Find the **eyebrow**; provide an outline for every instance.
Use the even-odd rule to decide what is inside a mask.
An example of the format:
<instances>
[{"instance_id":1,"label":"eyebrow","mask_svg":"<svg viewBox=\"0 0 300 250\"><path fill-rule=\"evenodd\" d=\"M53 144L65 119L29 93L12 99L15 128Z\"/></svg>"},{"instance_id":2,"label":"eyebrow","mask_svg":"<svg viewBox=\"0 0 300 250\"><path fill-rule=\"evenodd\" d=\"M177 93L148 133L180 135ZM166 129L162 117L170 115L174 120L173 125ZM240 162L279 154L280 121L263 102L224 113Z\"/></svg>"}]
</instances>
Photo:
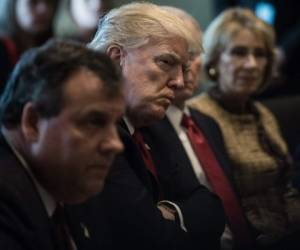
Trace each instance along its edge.
<instances>
[{"instance_id":1,"label":"eyebrow","mask_svg":"<svg viewBox=\"0 0 300 250\"><path fill-rule=\"evenodd\" d=\"M173 52L168 52L164 53L164 55L173 57L176 61L178 63L180 63L181 59L180 61L180 57L177 53Z\"/></svg>"},{"instance_id":2,"label":"eyebrow","mask_svg":"<svg viewBox=\"0 0 300 250\"><path fill-rule=\"evenodd\" d=\"M178 64L183 64L181 63L181 59L180 57L177 53L170 51L169 52L165 52L161 54L156 56L156 58L165 57L171 57L174 62ZM183 63L184 67L188 67L189 63Z\"/></svg>"}]
</instances>

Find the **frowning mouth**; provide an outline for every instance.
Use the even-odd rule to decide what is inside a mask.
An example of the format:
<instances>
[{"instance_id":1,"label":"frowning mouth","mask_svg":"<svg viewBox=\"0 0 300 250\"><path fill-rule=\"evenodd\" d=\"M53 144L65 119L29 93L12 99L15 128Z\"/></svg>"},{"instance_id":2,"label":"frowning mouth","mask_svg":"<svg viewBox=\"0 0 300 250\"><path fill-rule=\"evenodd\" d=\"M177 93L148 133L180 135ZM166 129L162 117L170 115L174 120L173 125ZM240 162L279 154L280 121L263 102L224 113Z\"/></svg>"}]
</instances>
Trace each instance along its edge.
<instances>
[{"instance_id":1,"label":"frowning mouth","mask_svg":"<svg viewBox=\"0 0 300 250\"><path fill-rule=\"evenodd\" d=\"M168 94L170 95L163 96L163 98L169 100L170 102L174 102L173 101L175 97L175 95L173 94Z\"/></svg>"},{"instance_id":2,"label":"frowning mouth","mask_svg":"<svg viewBox=\"0 0 300 250\"><path fill-rule=\"evenodd\" d=\"M112 166L113 160L109 159L103 162L95 163L90 164L89 167L93 169L106 172L109 167L110 169L111 164Z\"/></svg>"},{"instance_id":3,"label":"frowning mouth","mask_svg":"<svg viewBox=\"0 0 300 250\"><path fill-rule=\"evenodd\" d=\"M163 96L160 98L159 99L159 103L161 103L164 107L168 107L173 101L174 100L174 96L173 95L169 95L167 96Z\"/></svg>"}]
</instances>

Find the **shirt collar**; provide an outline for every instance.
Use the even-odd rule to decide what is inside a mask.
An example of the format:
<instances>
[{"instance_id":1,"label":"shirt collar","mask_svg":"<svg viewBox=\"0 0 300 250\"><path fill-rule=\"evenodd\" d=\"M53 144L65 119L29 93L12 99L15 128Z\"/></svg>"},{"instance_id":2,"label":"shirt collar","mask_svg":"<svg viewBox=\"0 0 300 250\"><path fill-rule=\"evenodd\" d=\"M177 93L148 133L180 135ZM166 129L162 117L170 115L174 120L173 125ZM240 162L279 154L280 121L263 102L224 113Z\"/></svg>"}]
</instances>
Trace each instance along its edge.
<instances>
[{"instance_id":1,"label":"shirt collar","mask_svg":"<svg viewBox=\"0 0 300 250\"><path fill-rule=\"evenodd\" d=\"M20 153L14 146L12 142L10 141L9 137L7 137L5 132L3 128L2 127L1 131L4 138L6 142L13 152L14 154L28 173L29 175L32 179L35 185L44 205L46 209L48 215L50 218L53 214L56 207L56 202L52 196L42 186L37 180L28 164L24 158Z\"/></svg>"},{"instance_id":2,"label":"shirt collar","mask_svg":"<svg viewBox=\"0 0 300 250\"><path fill-rule=\"evenodd\" d=\"M187 106L185 106L183 111L177 107L173 105L170 105L166 112L167 119L168 118L171 122L171 123L179 127L180 126L183 114L190 116L190 111Z\"/></svg>"},{"instance_id":3,"label":"shirt collar","mask_svg":"<svg viewBox=\"0 0 300 250\"><path fill-rule=\"evenodd\" d=\"M128 129L130 134L133 135L135 131L135 128L134 127L127 116L123 116L123 119Z\"/></svg>"}]
</instances>

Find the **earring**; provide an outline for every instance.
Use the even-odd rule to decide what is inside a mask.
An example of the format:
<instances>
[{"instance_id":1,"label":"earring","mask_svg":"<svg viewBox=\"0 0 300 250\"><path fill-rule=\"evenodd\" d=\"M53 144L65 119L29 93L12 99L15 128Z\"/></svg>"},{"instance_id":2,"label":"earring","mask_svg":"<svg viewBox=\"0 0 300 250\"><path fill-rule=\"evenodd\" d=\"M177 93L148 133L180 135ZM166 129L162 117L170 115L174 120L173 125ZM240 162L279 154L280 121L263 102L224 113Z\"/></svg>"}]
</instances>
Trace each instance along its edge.
<instances>
[{"instance_id":1,"label":"earring","mask_svg":"<svg viewBox=\"0 0 300 250\"><path fill-rule=\"evenodd\" d=\"M211 67L212 68L209 68L208 72L210 76L214 77L215 76L217 75L217 72L215 68Z\"/></svg>"}]
</instances>

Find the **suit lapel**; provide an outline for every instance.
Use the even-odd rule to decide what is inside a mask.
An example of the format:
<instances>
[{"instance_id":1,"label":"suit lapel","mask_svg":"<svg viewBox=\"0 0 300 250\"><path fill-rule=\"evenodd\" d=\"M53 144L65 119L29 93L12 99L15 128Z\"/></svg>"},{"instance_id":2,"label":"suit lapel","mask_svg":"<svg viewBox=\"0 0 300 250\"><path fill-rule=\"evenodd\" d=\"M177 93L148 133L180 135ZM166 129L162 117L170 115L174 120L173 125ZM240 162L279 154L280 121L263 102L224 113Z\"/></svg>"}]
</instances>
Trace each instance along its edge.
<instances>
[{"instance_id":1,"label":"suit lapel","mask_svg":"<svg viewBox=\"0 0 300 250\"><path fill-rule=\"evenodd\" d=\"M161 181L166 198L174 199L183 196L199 186L198 181L195 176L191 164L179 139L175 130L167 118L162 119L164 120L158 122L151 126L143 129L144 137L151 149L151 153L157 167L159 177Z\"/></svg>"},{"instance_id":2,"label":"suit lapel","mask_svg":"<svg viewBox=\"0 0 300 250\"><path fill-rule=\"evenodd\" d=\"M209 117L191 108L190 109L191 115L194 121L199 128L203 131L204 135L216 157L220 165L223 169L224 170L226 175L231 179L232 179L232 171L230 162L225 147L222 134L217 124Z\"/></svg>"},{"instance_id":3,"label":"suit lapel","mask_svg":"<svg viewBox=\"0 0 300 250\"><path fill-rule=\"evenodd\" d=\"M133 140L126 125L124 121L122 120L119 125L118 128L119 135L124 145L124 151L122 154L127 160L127 161L132 169L139 178L144 185L153 196L154 200L158 200L158 193L159 188L155 179L155 178L147 168L145 164L141 154L137 146Z\"/></svg>"},{"instance_id":4,"label":"suit lapel","mask_svg":"<svg viewBox=\"0 0 300 250\"><path fill-rule=\"evenodd\" d=\"M33 181L25 169L14 154L1 134L0 139L0 150L1 164L3 168L8 168L7 172L8 174L6 181L10 181L10 183L14 183L11 189L14 194L13 198L18 206L15 210L22 219L22 224L18 225L15 225L20 231L23 237L33 246L37 249L42 248L46 250L51 250L55 249L53 243L52 232L48 215L40 196ZM13 203L10 204L12 207ZM13 175L13 177L9 176Z\"/></svg>"}]
</instances>

